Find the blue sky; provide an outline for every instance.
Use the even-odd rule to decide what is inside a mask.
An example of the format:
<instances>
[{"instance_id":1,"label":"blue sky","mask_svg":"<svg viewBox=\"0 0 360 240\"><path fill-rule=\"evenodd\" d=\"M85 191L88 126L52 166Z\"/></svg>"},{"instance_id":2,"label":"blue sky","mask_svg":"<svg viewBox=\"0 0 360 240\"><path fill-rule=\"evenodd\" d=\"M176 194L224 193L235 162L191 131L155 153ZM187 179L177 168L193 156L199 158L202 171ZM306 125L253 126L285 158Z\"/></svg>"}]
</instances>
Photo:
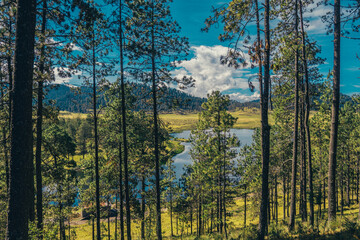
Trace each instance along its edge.
<instances>
[{"instance_id":1,"label":"blue sky","mask_svg":"<svg viewBox=\"0 0 360 240\"><path fill-rule=\"evenodd\" d=\"M247 101L255 100L259 98L258 92L251 92L248 87L248 79L256 74L257 70L249 67L235 70L235 69L220 65L220 57L226 54L228 43L223 43L218 40L218 36L222 31L221 26L217 28L213 27L208 33L201 32L206 18L211 15L212 6L216 7L222 4L229 2L229 0L173 0L171 7L172 15L182 28L181 35L188 37L189 39L192 52L187 61L183 61L178 69L172 74L179 77L186 75L191 75L196 80L195 87L185 90L187 92L195 96L204 97L213 90L219 90L224 93L229 94L231 98L242 102ZM341 92L350 95L356 93L360 93L360 60L356 58L356 54L360 55L360 40L350 40L342 37L341 48ZM326 59L325 63L319 67L325 78L332 69L333 63L333 36L326 34L326 25L322 22L321 17L327 12L332 12L332 7L321 5L311 12L305 13L305 19L309 20L310 24L306 30L312 39L317 41L322 50L321 57ZM70 84L78 85L82 83L75 75L73 78L63 79L57 78L57 82L67 82ZM360 32L352 35L353 36L360 38ZM314 7L321 0L315 0Z\"/></svg>"},{"instance_id":2,"label":"blue sky","mask_svg":"<svg viewBox=\"0 0 360 240\"><path fill-rule=\"evenodd\" d=\"M190 61L182 63L186 71L179 71L178 74L182 74L186 73L192 75L198 81L195 88L187 90L191 94L204 97L204 93L215 89L231 95L235 99L241 101L252 100L259 96L257 93L251 93L247 86L247 79L255 73L250 69L245 69L235 70L219 65L219 58L226 49L227 43L222 43L218 40L218 36L221 31L221 27L212 29L208 34L200 31L204 25L204 21L211 13L212 6L216 6L230 1L218 0L174 0L171 7L173 17L179 23L182 28L182 34L188 37L193 51ZM356 93L360 93L360 60L356 58L356 54L360 55L360 41L342 38L341 47L341 92L350 95ZM328 72L332 70L333 62L333 36L326 34L325 25L320 18L325 13L333 9L329 6L320 6L311 13L305 13L305 18L309 20L310 24L307 30L311 38L317 41L322 49L321 57L326 59L325 65L319 66L321 71L326 77ZM360 32L352 35L360 38Z\"/></svg>"}]
</instances>

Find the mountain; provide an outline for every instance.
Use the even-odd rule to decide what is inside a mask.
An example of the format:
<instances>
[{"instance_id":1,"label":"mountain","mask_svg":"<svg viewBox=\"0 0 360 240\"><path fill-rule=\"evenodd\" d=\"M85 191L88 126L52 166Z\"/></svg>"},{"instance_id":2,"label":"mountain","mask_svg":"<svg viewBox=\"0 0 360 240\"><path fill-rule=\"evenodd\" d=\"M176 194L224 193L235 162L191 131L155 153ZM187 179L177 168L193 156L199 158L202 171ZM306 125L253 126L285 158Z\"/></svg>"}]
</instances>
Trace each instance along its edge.
<instances>
[{"instance_id":1,"label":"mountain","mask_svg":"<svg viewBox=\"0 0 360 240\"><path fill-rule=\"evenodd\" d=\"M52 103L61 110L64 111L84 113L88 112L92 105L91 104L92 92L91 88L85 86L77 87L69 85L59 84L53 84L46 87L46 93L45 103ZM195 97L193 96L173 88L168 88L159 92L159 112L184 111L201 111L201 104L205 102L206 98ZM130 87L132 95L136 99L133 105L133 109L137 111L142 110L148 111L152 109L152 107L149 102L151 101L151 89L148 85L136 83L131 83ZM238 108L251 107L259 108L259 101L255 101L246 103L242 103L232 100L230 104L229 110L234 110ZM100 92L98 98L98 106L101 107L105 106L106 102L103 92Z\"/></svg>"}]
</instances>

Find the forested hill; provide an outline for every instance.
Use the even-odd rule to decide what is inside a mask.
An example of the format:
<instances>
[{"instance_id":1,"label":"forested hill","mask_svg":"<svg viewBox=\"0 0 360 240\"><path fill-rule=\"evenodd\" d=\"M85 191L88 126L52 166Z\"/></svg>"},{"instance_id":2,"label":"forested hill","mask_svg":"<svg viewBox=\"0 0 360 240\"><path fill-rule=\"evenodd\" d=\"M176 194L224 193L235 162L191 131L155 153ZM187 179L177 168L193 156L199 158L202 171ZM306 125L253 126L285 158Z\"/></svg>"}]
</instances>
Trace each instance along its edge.
<instances>
[{"instance_id":1,"label":"forested hill","mask_svg":"<svg viewBox=\"0 0 360 240\"><path fill-rule=\"evenodd\" d=\"M92 90L87 86L76 87L60 84L54 84L47 87L46 104L53 100L56 107L63 111L86 113L91 108L91 97ZM159 104L159 110L162 112L166 112L174 110L181 111L201 111L201 104L207 100L204 98L196 97L172 88L168 88L160 93ZM148 103L151 98L151 90L149 86L143 84L133 83L131 85L132 96L136 96L136 100L132 107L137 111L142 110L151 110L151 105ZM259 107L259 101L257 101L242 103L235 101L231 101L229 108L231 111L237 108L250 107ZM105 97L102 91L100 94L98 102L100 107L105 106Z\"/></svg>"}]
</instances>

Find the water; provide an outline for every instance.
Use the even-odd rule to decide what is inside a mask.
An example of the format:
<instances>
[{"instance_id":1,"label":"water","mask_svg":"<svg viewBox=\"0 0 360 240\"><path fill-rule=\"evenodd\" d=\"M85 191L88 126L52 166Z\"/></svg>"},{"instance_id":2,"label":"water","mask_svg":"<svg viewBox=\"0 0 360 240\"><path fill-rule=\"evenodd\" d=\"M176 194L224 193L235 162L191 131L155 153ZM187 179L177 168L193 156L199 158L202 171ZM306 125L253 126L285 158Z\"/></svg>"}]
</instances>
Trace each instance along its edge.
<instances>
[{"instance_id":1,"label":"water","mask_svg":"<svg viewBox=\"0 0 360 240\"><path fill-rule=\"evenodd\" d=\"M184 168L186 164L187 165L192 164L193 161L190 155L191 146L191 142L182 142L181 144L185 146L185 148L183 152L173 157L176 175L177 179L179 179L184 172ZM239 151L241 147L245 145L248 145L252 144L252 136L254 132L254 130L250 129L232 129L231 128L230 133L236 135L240 141L240 148L235 149ZM178 138L185 139L189 139L191 131L187 130L180 133L175 133L171 134L173 137Z\"/></svg>"}]
</instances>

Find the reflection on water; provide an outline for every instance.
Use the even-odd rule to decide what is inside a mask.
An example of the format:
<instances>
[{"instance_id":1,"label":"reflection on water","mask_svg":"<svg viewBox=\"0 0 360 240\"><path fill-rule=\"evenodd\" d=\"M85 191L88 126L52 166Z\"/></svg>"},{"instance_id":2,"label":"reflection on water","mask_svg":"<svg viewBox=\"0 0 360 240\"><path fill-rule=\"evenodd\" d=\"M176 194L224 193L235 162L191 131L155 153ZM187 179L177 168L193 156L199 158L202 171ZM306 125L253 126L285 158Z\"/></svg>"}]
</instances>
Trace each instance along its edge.
<instances>
[{"instance_id":1,"label":"reflection on water","mask_svg":"<svg viewBox=\"0 0 360 240\"><path fill-rule=\"evenodd\" d=\"M176 175L176 176L178 180L184 172L184 166L192 163L192 160L190 154L191 147L191 143L187 142L180 143L185 146L185 150L181 153L173 157ZM241 145L237 150L239 150L242 146L246 145L250 145L252 142L252 136L254 132L254 130L250 129L232 129L231 128L230 133L236 135L240 141ZM175 133L171 134L173 137L178 138L185 139L189 139L191 131L187 130L180 133Z\"/></svg>"}]
</instances>

